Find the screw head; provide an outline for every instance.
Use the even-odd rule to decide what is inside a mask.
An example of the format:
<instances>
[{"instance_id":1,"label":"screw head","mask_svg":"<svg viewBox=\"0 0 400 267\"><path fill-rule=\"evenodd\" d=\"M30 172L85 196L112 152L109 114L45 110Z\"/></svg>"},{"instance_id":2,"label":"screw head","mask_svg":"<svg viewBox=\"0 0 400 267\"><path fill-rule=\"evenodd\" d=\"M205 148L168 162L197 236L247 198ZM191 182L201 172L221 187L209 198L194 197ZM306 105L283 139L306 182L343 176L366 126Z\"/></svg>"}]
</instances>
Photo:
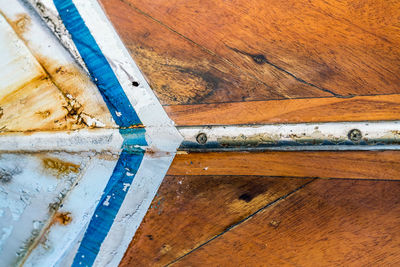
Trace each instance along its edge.
<instances>
[{"instance_id":1,"label":"screw head","mask_svg":"<svg viewBox=\"0 0 400 267\"><path fill-rule=\"evenodd\" d=\"M362 137L362 134L360 130L356 129L353 129L349 131L348 136L349 140L354 141L352 142L357 142L361 141Z\"/></svg>"},{"instance_id":2,"label":"screw head","mask_svg":"<svg viewBox=\"0 0 400 267\"><path fill-rule=\"evenodd\" d=\"M199 144L202 145L206 144L207 140L207 135L205 133L201 133L197 135L196 139Z\"/></svg>"}]
</instances>

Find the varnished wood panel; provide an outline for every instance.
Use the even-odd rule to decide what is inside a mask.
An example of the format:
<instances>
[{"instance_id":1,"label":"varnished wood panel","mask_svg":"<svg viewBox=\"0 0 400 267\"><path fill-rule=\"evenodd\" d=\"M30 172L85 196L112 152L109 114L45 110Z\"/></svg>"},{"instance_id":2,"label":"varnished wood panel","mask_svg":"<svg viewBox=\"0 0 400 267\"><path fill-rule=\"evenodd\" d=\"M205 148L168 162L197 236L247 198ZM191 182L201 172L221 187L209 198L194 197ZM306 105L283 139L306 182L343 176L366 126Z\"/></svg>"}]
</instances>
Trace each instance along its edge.
<instances>
[{"instance_id":1,"label":"varnished wood panel","mask_svg":"<svg viewBox=\"0 0 400 267\"><path fill-rule=\"evenodd\" d=\"M142 13L136 9L120 0L107 0L101 1L110 18L141 70L146 76L151 86L163 104L211 103L220 102L270 99L279 99L289 97L304 97L327 96L332 95L314 88L278 74L279 79L276 83L280 85L287 83L291 86L292 90L285 93L279 92L252 75L246 73L237 66L205 48L198 45Z\"/></svg>"},{"instance_id":2,"label":"varnished wood panel","mask_svg":"<svg viewBox=\"0 0 400 267\"><path fill-rule=\"evenodd\" d=\"M255 175L274 176L305 177L336 178L373 179L379 179L400 180L400 151L361 151L355 152L351 151L335 152L322 151L312 152L306 152L302 151L294 152L275 152L230 152L198 153L180 154L176 156L168 172L169 175Z\"/></svg>"},{"instance_id":3,"label":"varnished wood panel","mask_svg":"<svg viewBox=\"0 0 400 267\"><path fill-rule=\"evenodd\" d=\"M285 199L257 214L248 220L178 261L174 266L396 266L400 265L400 230L398 226L400 222L400 182L385 181L316 180Z\"/></svg>"},{"instance_id":4,"label":"varnished wood panel","mask_svg":"<svg viewBox=\"0 0 400 267\"><path fill-rule=\"evenodd\" d=\"M165 110L178 126L211 125L263 124L278 123L328 122L357 121L400 120L400 95L381 95L379 96L360 96L347 99L341 98L327 98L284 100L229 103L213 104L183 105L179 105L165 106Z\"/></svg>"},{"instance_id":5,"label":"varnished wood panel","mask_svg":"<svg viewBox=\"0 0 400 267\"><path fill-rule=\"evenodd\" d=\"M281 0L277 1L239 0L228 1L200 0L189 1L181 0L102 0L105 9L139 65L164 103L205 103L250 100L263 100L281 98L389 94L399 93L400 75L400 32L398 14L400 2L395 0L377 1L366 0L356 1L340 1L336 0L318 1ZM263 85L259 87L255 81Z\"/></svg>"},{"instance_id":6,"label":"varnished wood panel","mask_svg":"<svg viewBox=\"0 0 400 267\"><path fill-rule=\"evenodd\" d=\"M290 178L281 179L266 177L248 176L166 176L145 218L120 265L123 266L163 266L188 252L192 249L220 233L232 225L252 214L261 208L295 190L310 181L312 179Z\"/></svg>"}]
</instances>

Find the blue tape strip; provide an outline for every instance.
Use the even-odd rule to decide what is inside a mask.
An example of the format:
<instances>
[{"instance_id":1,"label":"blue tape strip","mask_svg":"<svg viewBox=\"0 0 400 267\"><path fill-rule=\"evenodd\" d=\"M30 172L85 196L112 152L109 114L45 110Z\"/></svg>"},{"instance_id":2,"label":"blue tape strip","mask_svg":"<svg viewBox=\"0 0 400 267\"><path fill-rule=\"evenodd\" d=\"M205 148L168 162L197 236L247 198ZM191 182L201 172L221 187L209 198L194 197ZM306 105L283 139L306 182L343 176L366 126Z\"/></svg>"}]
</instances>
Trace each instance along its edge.
<instances>
[{"instance_id":1,"label":"blue tape strip","mask_svg":"<svg viewBox=\"0 0 400 267\"><path fill-rule=\"evenodd\" d=\"M103 98L107 105L115 121L119 126L124 127L141 124L140 120L123 90L111 67L82 18L72 0L53 0L54 3L65 26L70 33L73 40L79 52L87 67L94 82L95 82L102 94Z\"/></svg>"},{"instance_id":2,"label":"blue tape strip","mask_svg":"<svg viewBox=\"0 0 400 267\"><path fill-rule=\"evenodd\" d=\"M74 259L72 266L92 266L100 250L101 245L105 239L124 200L131 184L142 161L145 152L139 147L148 145L145 139L145 129L141 128L120 129L120 132L124 139L122 147L123 150L112 175L109 180L98 205L85 233ZM128 99L112 69L79 13L72 0L53 0L54 3L82 58L86 64L93 80L98 87L116 123L122 128L141 124L140 120Z\"/></svg>"},{"instance_id":3,"label":"blue tape strip","mask_svg":"<svg viewBox=\"0 0 400 267\"><path fill-rule=\"evenodd\" d=\"M142 161L144 152L133 152L123 151L112 175L106 187L98 205L86 231L77 253L75 256L72 266L92 266L100 249L102 243L107 235L120 208L121 204L124 200L127 192Z\"/></svg>"}]
</instances>

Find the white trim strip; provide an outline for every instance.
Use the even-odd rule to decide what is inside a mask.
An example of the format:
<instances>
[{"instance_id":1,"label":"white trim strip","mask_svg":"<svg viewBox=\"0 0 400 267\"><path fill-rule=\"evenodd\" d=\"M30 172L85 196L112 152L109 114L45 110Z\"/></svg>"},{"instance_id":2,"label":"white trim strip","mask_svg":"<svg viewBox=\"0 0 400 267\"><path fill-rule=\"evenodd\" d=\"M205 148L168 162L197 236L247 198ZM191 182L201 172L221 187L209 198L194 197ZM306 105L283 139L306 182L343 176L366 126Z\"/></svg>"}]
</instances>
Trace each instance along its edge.
<instances>
[{"instance_id":1,"label":"white trim strip","mask_svg":"<svg viewBox=\"0 0 400 267\"><path fill-rule=\"evenodd\" d=\"M212 149L231 150L261 149L284 150L359 150L382 149L399 149L400 141L400 121L383 122L355 122L296 124L259 125L243 126L222 126L200 127L177 127L184 138L184 141L181 146L181 150L208 150ZM206 136L207 141L204 143L204 136L202 136L203 140L198 140L201 133Z\"/></svg>"}]
</instances>

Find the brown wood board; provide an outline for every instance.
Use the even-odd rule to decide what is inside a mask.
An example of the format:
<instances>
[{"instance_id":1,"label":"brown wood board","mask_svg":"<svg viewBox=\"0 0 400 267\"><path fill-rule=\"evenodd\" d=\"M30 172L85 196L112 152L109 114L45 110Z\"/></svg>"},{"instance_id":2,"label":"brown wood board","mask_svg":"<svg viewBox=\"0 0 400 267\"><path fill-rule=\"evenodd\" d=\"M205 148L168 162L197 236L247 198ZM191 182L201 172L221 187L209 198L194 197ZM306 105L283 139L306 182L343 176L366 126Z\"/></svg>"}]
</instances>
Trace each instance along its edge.
<instances>
[{"instance_id":1,"label":"brown wood board","mask_svg":"<svg viewBox=\"0 0 400 267\"><path fill-rule=\"evenodd\" d=\"M260 124L291 123L298 123L311 122L315 123L326 122L361 121L399 120L400 108L400 95L382 95L378 96L361 96L350 98L322 98L262 101L212 104L184 105L173 105L164 107L171 118L178 126L221 125Z\"/></svg>"},{"instance_id":2,"label":"brown wood board","mask_svg":"<svg viewBox=\"0 0 400 267\"><path fill-rule=\"evenodd\" d=\"M294 98L360 95L393 94L400 92L400 21L398 17L400 2L395 0L377 1L366 0L358 1L344 1L332 0L315 2L290 0L269 1L247 0L222 1L206 0L185 1L181 0L159 0L155 1L133 0L102 0L101 2L120 35L152 86L164 104L203 103L217 103L231 101L264 100L282 98Z\"/></svg>"},{"instance_id":3,"label":"brown wood board","mask_svg":"<svg viewBox=\"0 0 400 267\"><path fill-rule=\"evenodd\" d=\"M265 176L337 178L400 180L400 151L317 151L273 152L223 152L201 153L178 154L175 158L168 172L169 175L261 175Z\"/></svg>"},{"instance_id":4,"label":"brown wood board","mask_svg":"<svg viewBox=\"0 0 400 267\"><path fill-rule=\"evenodd\" d=\"M398 226L400 222L400 183L391 181L318 180L312 182L302 189L260 212L241 224L189 254L172 266L349 266L398 266L400 262L400 232Z\"/></svg>"},{"instance_id":5,"label":"brown wood board","mask_svg":"<svg viewBox=\"0 0 400 267\"><path fill-rule=\"evenodd\" d=\"M302 186L313 179L292 178L280 179L268 177L246 176L166 176L144 220L126 253L120 266L163 266L188 252L251 214Z\"/></svg>"}]
</instances>

